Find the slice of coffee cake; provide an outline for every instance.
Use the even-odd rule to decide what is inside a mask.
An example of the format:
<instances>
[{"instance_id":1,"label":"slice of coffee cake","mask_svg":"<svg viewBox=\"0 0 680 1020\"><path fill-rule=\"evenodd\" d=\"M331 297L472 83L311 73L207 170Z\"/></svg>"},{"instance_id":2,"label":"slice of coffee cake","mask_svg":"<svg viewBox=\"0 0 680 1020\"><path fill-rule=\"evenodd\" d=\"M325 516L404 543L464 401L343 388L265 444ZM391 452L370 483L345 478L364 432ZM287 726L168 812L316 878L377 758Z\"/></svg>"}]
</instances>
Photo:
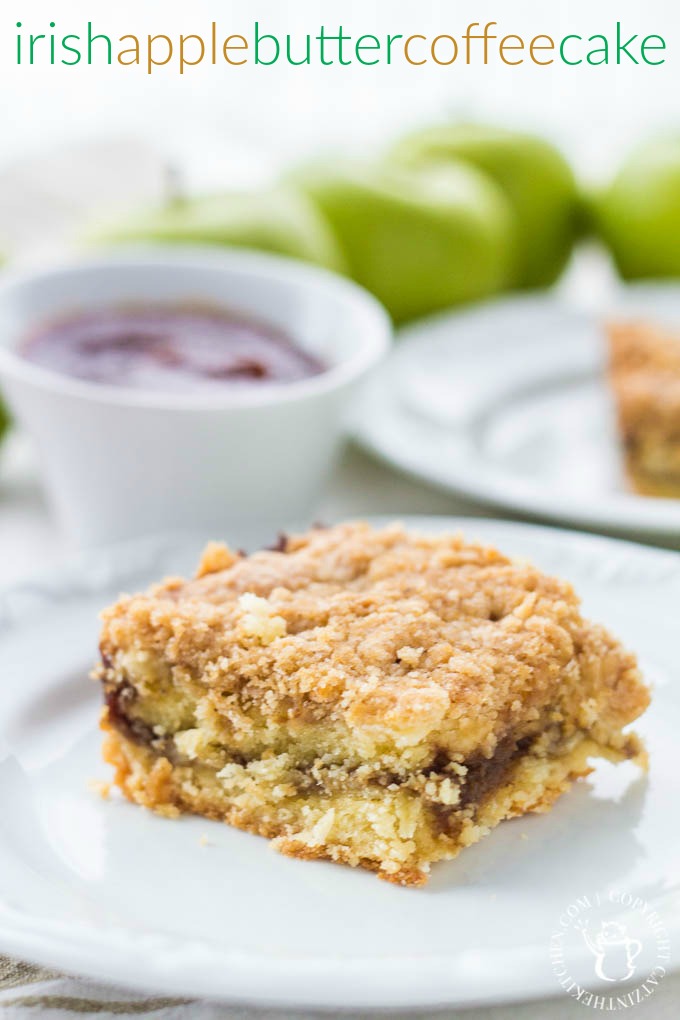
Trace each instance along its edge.
<instances>
[{"instance_id":1,"label":"slice of coffee cake","mask_svg":"<svg viewBox=\"0 0 680 1020\"><path fill-rule=\"evenodd\" d=\"M640 322L611 323L608 331L609 349L609 378L616 406L619 428L629 479L634 489L644 495L680 498L680 331L673 332Z\"/></svg>"},{"instance_id":2,"label":"slice of coffee cake","mask_svg":"<svg viewBox=\"0 0 680 1020\"><path fill-rule=\"evenodd\" d=\"M381 530L350 523L286 539L278 550L240 556L217 544L207 548L195 580L170 579L146 594L123 598L104 614L99 675L104 687L104 757L115 767L115 780L129 799L170 816L191 811L272 838L283 853L308 858L326 858L372 869L393 882L417 885L425 881L431 862L453 857L505 818L547 808L575 777L586 775L590 756L645 759L638 739L621 730L644 710L649 700L634 659L605 630L584 620L570 585L459 537L412 534L395 525Z\"/></svg>"}]
</instances>

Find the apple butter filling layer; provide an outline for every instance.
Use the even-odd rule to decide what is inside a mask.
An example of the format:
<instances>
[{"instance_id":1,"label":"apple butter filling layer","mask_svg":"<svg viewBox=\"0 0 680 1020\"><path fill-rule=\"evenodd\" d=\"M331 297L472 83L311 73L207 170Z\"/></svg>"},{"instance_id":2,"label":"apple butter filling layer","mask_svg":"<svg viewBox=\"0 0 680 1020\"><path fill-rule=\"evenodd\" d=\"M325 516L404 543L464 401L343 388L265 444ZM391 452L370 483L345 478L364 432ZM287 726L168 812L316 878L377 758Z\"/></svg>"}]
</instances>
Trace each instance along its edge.
<instances>
[{"instance_id":1,"label":"apple butter filling layer","mask_svg":"<svg viewBox=\"0 0 680 1020\"><path fill-rule=\"evenodd\" d=\"M289 797L329 796L375 788L393 790L407 790L422 797L427 804L439 808L474 809L496 788L504 783L514 764L525 754L540 758L565 754L590 735L578 730L566 734L564 726L542 728L530 733L510 733L502 737L491 756L476 752L467 757L452 755L441 749L430 749L418 766L389 754L366 761L357 757L340 759L331 752L321 756L310 756L308 749L318 747L328 735L311 726L301 744L289 744L285 732L279 744L287 749L277 752L268 747L262 756L249 757L216 737L214 728L199 725L169 733L164 726L146 721L154 718L153 703L146 705L130 682L122 681L114 684L105 682L105 728L114 731L128 743L145 749L153 757L164 758L174 766L192 768L197 760L206 772L224 783L224 788L261 782L265 776L281 801ZM641 751L638 740L631 736L624 744L604 750L611 758L636 757Z\"/></svg>"},{"instance_id":2,"label":"apple butter filling layer","mask_svg":"<svg viewBox=\"0 0 680 1020\"><path fill-rule=\"evenodd\" d=\"M231 756L225 748L216 748L209 757L224 760L220 768L196 758L195 737L158 738L138 724L114 715L109 707L104 728L109 730L104 758L116 768L116 781L129 798L171 818L182 812L197 813L272 838L277 849L297 857L321 857L377 871L381 877L403 884L420 885L426 880L431 862L453 858L465 847L476 842L501 820L531 811L545 811L576 777L589 773L588 757L605 756L617 760L641 755L640 744L632 737L619 749L601 747L581 732L563 739L558 730L516 740L511 735L504 739L490 759L478 754L461 762L436 759L427 767L410 773L392 773L379 763L356 766L326 758L302 763L286 753L248 760Z\"/></svg>"},{"instance_id":3,"label":"apple butter filling layer","mask_svg":"<svg viewBox=\"0 0 680 1020\"><path fill-rule=\"evenodd\" d=\"M505 818L546 808L579 776L588 774L590 757L645 760L640 742L624 728L645 709L649 698L632 655L604 630L583 620L571 586L459 537L416 536L397 526L376 530L362 524L348 524L282 540L276 548L245 557L218 546L209 546L194 580L171 579L142 595L123 598L104 614L99 675L104 691L105 759L115 767L115 781L129 799L169 816L191 811L269 837L282 852L300 857L319 857L365 867L396 883L422 884L433 861L454 857Z\"/></svg>"}]
</instances>

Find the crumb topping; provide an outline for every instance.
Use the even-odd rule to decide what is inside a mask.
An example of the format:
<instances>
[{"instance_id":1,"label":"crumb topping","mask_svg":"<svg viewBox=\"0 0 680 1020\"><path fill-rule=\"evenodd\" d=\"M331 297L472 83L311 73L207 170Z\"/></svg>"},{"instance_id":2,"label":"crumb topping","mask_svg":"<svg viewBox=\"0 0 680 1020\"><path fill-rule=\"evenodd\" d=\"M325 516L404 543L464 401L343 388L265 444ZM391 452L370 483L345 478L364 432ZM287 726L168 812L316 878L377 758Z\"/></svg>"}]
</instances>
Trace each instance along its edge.
<instances>
[{"instance_id":1,"label":"crumb topping","mask_svg":"<svg viewBox=\"0 0 680 1020\"><path fill-rule=\"evenodd\" d=\"M252 715L298 726L333 721L374 748L384 741L406 749L427 739L464 753L476 747L489 754L507 731L567 720L586 727L604 713L610 723L628 721L640 688L635 659L602 629L583 620L572 587L524 562L514 562L494 549L465 542L461 536L417 535L395 525L378 530L357 522L289 537L283 550L265 550L244 558L220 553L211 545L195 579L184 582L173 579L144 594L123 598L103 615L102 654L114 671L139 663L139 656L161 661L176 691L188 685L205 691L211 713L235 727L252 725Z\"/></svg>"},{"instance_id":2,"label":"crumb topping","mask_svg":"<svg viewBox=\"0 0 680 1020\"><path fill-rule=\"evenodd\" d=\"M240 624L240 630L247 637L256 637L262 645L269 645L277 638L283 637L286 633L286 621L283 617L276 614L272 606L266 599L249 592L238 597L238 606L242 613Z\"/></svg>"},{"instance_id":3,"label":"crumb topping","mask_svg":"<svg viewBox=\"0 0 680 1020\"><path fill-rule=\"evenodd\" d=\"M680 445L680 336L643 322L611 323L608 328L610 373L617 400L622 427L625 433L638 428L654 430L659 436L672 435Z\"/></svg>"}]
</instances>

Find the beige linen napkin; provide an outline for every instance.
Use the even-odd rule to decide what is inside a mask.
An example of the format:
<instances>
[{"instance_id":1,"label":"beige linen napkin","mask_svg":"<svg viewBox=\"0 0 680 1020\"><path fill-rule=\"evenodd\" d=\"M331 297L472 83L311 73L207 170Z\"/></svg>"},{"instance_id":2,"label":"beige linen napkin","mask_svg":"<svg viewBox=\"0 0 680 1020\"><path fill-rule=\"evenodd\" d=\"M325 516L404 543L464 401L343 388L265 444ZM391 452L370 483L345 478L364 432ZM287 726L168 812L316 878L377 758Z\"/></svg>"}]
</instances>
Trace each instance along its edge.
<instances>
[{"instance_id":1,"label":"beige linen napkin","mask_svg":"<svg viewBox=\"0 0 680 1020\"><path fill-rule=\"evenodd\" d=\"M0 956L0 1017L4 1020L29 1020L33 1017L49 1020L95 1017L99 1020L112 1020L116 1017L151 1017L166 1020L296 1020L303 1017L307 1020L447 1020L588 1020L591 1010L565 996L547 1001L475 1009L398 1013L393 1012L305 1013L300 1010L263 1010L154 995L145 996L104 985L58 974L50 970ZM633 1020L676 1020L680 1014L680 974L666 977L651 999L626 1011L626 1015ZM601 1015L596 1011L592 1011L593 1016Z\"/></svg>"}]
</instances>

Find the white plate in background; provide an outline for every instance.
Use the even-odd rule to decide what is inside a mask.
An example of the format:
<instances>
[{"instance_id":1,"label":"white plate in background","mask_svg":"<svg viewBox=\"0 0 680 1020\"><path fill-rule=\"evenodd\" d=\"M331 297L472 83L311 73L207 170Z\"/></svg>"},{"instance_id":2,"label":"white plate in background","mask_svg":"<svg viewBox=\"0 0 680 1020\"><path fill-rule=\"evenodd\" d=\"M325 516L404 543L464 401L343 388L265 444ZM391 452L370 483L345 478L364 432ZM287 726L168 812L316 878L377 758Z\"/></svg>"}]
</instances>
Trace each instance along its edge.
<instances>
[{"instance_id":1,"label":"white plate in background","mask_svg":"<svg viewBox=\"0 0 680 1020\"><path fill-rule=\"evenodd\" d=\"M524 514L610 531L680 540L680 500L643 497L629 492L624 478L612 404L604 376L605 354L602 321L608 316L643 317L680 326L680 284L641 284L622 288L610 304L598 312L579 310L550 295L525 295L494 300L467 310L442 314L405 329L382 371L374 376L354 414L353 435L365 448L410 474L439 487Z\"/></svg>"},{"instance_id":2,"label":"white plate in background","mask_svg":"<svg viewBox=\"0 0 680 1020\"><path fill-rule=\"evenodd\" d=\"M394 1008L502 1002L561 994L549 956L550 940L562 912L577 898L615 889L646 901L659 914L677 953L680 948L680 817L677 811L677 734L680 730L680 682L674 607L680 603L680 559L677 555L596 537L503 522L415 517L405 523L428 531L461 530L572 580L584 598L585 613L609 625L636 652L655 691L652 707L635 726L648 743L652 765L646 778L634 766L599 763L592 776L561 798L550 813L508 821L454 861L435 865L429 886L416 890L391 886L368 873L328 863L293 860L277 855L265 840L201 818L162 819L115 796L105 802L88 788L88 780L109 776L99 757L99 690L86 676L96 656L98 610L123 590L134 590L165 574L192 570L200 543L166 538L84 555L63 571L46 574L0 595L0 746L0 916L0 951L86 976L146 990L277 1006ZM639 913L624 917L629 937L642 942L638 974L654 963L656 947ZM579 939L570 963L575 981L596 986L593 957Z\"/></svg>"}]
</instances>

